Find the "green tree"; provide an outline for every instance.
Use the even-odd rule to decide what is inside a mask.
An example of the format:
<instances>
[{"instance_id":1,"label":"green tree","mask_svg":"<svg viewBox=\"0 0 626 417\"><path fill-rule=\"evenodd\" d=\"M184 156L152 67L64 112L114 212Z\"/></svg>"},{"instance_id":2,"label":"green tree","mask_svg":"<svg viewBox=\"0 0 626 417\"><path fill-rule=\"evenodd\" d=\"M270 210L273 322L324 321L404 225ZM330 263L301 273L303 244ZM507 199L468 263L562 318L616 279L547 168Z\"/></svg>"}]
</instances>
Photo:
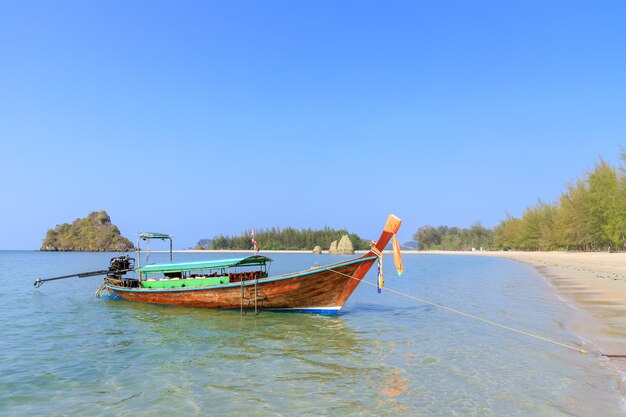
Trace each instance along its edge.
<instances>
[{"instance_id":1,"label":"green tree","mask_svg":"<svg viewBox=\"0 0 626 417\"><path fill-rule=\"evenodd\" d=\"M588 185L590 205L589 219L588 219L591 236L591 240L593 244L601 247L609 247L618 243L618 241L612 237L618 235L619 229L620 219L618 219L618 179L616 170L603 160L600 160L588 177Z\"/></svg>"},{"instance_id":2,"label":"green tree","mask_svg":"<svg viewBox=\"0 0 626 417\"><path fill-rule=\"evenodd\" d=\"M421 227L414 233L413 238L418 244L419 250L468 250L474 248L482 248L487 249L492 247L494 243L494 235L493 231L482 226L479 221L477 222L468 229L463 229L456 227L441 226L435 227L429 225Z\"/></svg>"},{"instance_id":3,"label":"green tree","mask_svg":"<svg viewBox=\"0 0 626 417\"><path fill-rule=\"evenodd\" d=\"M622 164L619 170L613 167L601 158L585 177L567 186L567 190L560 196L557 204L547 204L542 202L525 210L521 218L514 218L509 215L495 229L495 241L497 247L527 250L573 249L584 250L605 250L609 248L617 248L623 251L626 247L626 153L622 152Z\"/></svg>"},{"instance_id":4,"label":"green tree","mask_svg":"<svg viewBox=\"0 0 626 417\"><path fill-rule=\"evenodd\" d=\"M519 247L519 237L521 234L521 220L513 217L507 213L507 217L505 220L501 221L499 225L495 227L494 234L495 246L500 249L510 249Z\"/></svg>"}]
</instances>

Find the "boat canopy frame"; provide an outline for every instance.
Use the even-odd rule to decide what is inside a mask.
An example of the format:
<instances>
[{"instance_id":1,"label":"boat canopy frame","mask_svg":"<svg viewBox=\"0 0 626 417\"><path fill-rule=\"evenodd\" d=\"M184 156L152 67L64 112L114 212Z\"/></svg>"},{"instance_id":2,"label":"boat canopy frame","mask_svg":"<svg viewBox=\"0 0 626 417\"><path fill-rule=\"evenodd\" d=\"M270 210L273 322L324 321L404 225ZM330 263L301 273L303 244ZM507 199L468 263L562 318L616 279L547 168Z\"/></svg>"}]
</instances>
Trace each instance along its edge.
<instances>
[{"instance_id":1,"label":"boat canopy frame","mask_svg":"<svg viewBox=\"0 0 626 417\"><path fill-rule=\"evenodd\" d=\"M172 238L170 235L162 233L146 232L139 232L137 242L137 266L136 270L139 270L141 266L141 251L140 244L141 240L147 241L148 251L149 253L150 249L150 240L155 239L159 239L164 241L169 239L169 246L170 264L173 260L173 245Z\"/></svg>"}]
</instances>

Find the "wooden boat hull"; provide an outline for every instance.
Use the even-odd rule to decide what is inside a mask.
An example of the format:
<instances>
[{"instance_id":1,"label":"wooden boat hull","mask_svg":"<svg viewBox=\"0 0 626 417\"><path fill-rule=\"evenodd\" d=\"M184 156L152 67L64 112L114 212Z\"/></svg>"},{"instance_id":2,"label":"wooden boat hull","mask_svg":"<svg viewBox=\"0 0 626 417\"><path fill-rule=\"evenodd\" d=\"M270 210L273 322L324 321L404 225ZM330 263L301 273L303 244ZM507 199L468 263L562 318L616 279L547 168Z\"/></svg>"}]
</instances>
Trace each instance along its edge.
<instances>
[{"instance_id":1,"label":"wooden boat hull","mask_svg":"<svg viewBox=\"0 0 626 417\"><path fill-rule=\"evenodd\" d=\"M331 313L338 312L355 289L362 278L376 260L376 256L366 256L358 259L300 272L267 278L259 279L256 289L258 309L266 310L292 310ZM255 280L209 287L160 289L124 288L106 284L112 294L126 300L154 304L211 308L236 309L254 309Z\"/></svg>"}]
</instances>

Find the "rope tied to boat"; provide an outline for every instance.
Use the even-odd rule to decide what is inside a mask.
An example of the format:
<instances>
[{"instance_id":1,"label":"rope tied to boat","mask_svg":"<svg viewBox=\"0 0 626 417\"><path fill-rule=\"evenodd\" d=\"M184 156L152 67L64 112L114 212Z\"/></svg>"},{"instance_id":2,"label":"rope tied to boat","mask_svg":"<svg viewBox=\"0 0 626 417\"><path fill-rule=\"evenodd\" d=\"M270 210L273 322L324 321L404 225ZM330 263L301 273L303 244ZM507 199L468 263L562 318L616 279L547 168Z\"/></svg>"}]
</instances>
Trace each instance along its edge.
<instances>
[{"instance_id":1,"label":"rope tied to boat","mask_svg":"<svg viewBox=\"0 0 626 417\"><path fill-rule=\"evenodd\" d=\"M530 337L549 343L569 349L577 351L580 353L585 354L589 353L588 351L575 346L570 345L545 337L526 331L492 321L487 319L445 306L423 299L395 290L386 287L385 290L398 295L426 304L472 319L501 328L507 330ZM376 286L378 285L362 279L360 279L348 274L328 268L324 268L324 269L359 281L371 286ZM378 290L382 293L382 288Z\"/></svg>"}]
</instances>

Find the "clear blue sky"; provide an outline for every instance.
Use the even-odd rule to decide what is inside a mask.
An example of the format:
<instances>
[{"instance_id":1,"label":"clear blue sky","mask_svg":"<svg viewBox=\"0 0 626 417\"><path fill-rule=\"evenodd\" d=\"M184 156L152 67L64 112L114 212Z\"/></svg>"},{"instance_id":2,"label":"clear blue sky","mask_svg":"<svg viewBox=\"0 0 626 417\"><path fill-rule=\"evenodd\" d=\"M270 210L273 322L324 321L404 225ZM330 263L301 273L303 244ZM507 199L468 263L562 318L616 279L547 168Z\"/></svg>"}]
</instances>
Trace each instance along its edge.
<instances>
[{"instance_id":1,"label":"clear blue sky","mask_svg":"<svg viewBox=\"0 0 626 417\"><path fill-rule=\"evenodd\" d=\"M0 225L0 249L37 249L47 229L104 208L131 241L139 230L173 233L176 248L190 247L200 238L272 226L345 227L367 238L376 238L389 212L405 219L400 239L406 242L421 224L469 226L476 220L493 227L509 212L516 216L538 199L555 201L568 183L582 176L601 157L617 166L621 147L626 146L626 1L410 1L406 2L328 1L243 1L209 2L107 1L45 2L1 0L0 5Z\"/></svg>"}]
</instances>

